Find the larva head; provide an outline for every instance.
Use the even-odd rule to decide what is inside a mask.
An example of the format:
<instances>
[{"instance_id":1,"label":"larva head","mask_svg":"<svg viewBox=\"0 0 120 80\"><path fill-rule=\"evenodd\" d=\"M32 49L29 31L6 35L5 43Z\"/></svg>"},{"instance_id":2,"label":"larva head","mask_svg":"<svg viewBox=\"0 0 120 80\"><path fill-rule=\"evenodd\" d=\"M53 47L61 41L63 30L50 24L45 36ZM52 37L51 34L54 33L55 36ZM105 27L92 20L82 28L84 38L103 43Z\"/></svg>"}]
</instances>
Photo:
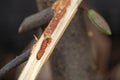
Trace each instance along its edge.
<instances>
[{"instance_id":1,"label":"larva head","mask_svg":"<svg viewBox=\"0 0 120 80\"><path fill-rule=\"evenodd\" d=\"M103 17L98 13L94 10L93 9L89 9L87 14L89 19L93 24L95 26L96 26L99 31L105 34L110 35L112 34L108 24L107 23Z\"/></svg>"}]
</instances>

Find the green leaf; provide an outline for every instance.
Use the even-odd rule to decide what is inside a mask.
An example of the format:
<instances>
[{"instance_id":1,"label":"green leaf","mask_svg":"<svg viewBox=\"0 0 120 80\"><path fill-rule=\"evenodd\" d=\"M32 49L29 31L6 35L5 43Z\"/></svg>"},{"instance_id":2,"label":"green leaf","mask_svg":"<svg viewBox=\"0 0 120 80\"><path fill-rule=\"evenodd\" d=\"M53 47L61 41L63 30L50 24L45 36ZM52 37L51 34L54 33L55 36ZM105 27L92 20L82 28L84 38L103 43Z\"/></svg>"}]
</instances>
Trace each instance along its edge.
<instances>
[{"instance_id":1,"label":"green leaf","mask_svg":"<svg viewBox=\"0 0 120 80\"><path fill-rule=\"evenodd\" d=\"M87 12L88 17L92 23L96 26L99 31L105 34L110 35L112 34L108 24L107 23L103 17L98 13L94 10L92 9L88 10L88 14Z\"/></svg>"}]
</instances>

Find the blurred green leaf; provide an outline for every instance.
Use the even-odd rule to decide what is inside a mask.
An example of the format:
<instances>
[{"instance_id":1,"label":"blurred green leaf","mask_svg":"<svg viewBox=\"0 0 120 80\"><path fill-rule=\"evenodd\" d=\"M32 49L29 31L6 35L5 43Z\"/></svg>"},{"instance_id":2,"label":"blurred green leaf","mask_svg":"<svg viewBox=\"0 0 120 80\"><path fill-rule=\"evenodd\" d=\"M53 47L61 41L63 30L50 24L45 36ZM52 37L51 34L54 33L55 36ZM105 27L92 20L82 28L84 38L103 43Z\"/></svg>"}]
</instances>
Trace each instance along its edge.
<instances>
[{"instance_id":1,"label":"blurred green leaf","mask_svg":"<svg viewBox=\"0 0 120 80\"><path fill-rule=\"evenodd\" d=\"M87 12L88 17L92 23L96 26L99 31L105 34L110 35L112 34L108 24L107 23L103 17L98 13L94 10L92 9L88 10L88 14Z\"/></svg>"}]
</instances>

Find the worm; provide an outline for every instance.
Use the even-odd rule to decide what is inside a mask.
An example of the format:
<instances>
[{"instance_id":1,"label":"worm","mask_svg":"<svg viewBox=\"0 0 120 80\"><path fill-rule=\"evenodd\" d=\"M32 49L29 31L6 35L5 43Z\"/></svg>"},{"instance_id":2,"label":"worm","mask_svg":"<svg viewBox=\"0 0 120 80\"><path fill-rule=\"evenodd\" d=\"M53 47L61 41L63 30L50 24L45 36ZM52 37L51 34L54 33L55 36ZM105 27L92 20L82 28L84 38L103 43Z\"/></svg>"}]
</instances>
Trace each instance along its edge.
<instances>
[{"instance_id":1,"label":"worm","mask_svg":"<svg viewBox=\"0 0 120 80\"><path fill-rule=\"evenodd\" d=\"M50 44L52 39L50 38L45 38L47 39L43 40L41 47L37 54L37 60L40 60L44 53L48 45Z\"/></svg>"}]
</instances>

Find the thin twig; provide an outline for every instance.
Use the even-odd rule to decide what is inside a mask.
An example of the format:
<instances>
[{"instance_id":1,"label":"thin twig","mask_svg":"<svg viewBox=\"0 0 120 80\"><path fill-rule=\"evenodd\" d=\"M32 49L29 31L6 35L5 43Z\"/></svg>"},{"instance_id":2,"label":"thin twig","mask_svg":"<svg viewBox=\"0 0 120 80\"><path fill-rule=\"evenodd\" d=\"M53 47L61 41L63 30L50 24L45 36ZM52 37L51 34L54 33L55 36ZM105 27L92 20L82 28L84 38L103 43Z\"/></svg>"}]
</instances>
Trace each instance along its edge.
<instances>
[{"instance_id":1,"label":"thin twig","mask_svg":"<svg viewBox=\"0 0 120 80\"><path fill-rule=\"evenodd\" d=\"M18 56L7 64L1 69L0 70L0 77L4 76L7 72L19 65L27 60L29 56L30 50L30 49L26 50L25 52Z\"/></svg>"},{"instance_id":2,"label":"thin twig","mask_svg":"<svg viewBox=\"0 0 120 80\"><path fill-rule=\"evenodd\" d=\"M53 16L53 12L51 8L52 7L50 7L46 9L33 15L26 18L25 18L20 26L19 31L21 33L25 32L30 31L39 27L43 25L44 25L50 21Z\"/></svg>"}]
</instances>

